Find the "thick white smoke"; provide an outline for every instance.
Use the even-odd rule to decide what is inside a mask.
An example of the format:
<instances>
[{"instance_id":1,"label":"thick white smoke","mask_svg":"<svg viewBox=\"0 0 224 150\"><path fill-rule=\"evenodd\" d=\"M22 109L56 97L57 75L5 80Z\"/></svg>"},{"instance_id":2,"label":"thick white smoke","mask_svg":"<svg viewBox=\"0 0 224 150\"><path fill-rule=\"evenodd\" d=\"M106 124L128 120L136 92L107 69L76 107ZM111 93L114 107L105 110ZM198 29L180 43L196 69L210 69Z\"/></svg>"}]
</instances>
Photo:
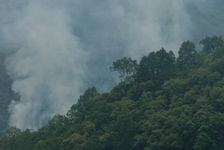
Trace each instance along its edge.
<instances>
[{"instance_id":1,"label":"thick white smoke","mask_svg":"<svg viewBox=\"0 0 224 150\"><path fill-rule=\"evenodd\" d=\"M70 4L69 11L74 21L72 25L74 30L73 32L79 37L85 51L92 56L87 60L85 71L87 74L91 74L91 76L86 76L85 80L89 81L90 80L93 85L98 85L104 89L109 89L113 83L108 70L108 66L115 60L124 56L130 56L136 59L138 59L151 51L158 50L163 46L168 49L176 49L182 41L189 38L189 31L191 27L189 16L185 9L185 5L183 0L169 0L165 1L161 0L140 0L136 1L130 0L110 0L106 1L100 0L90 0L86 1L80 0L76 0Z\"/></svg>"},{"instance_id":2,"label":"thick white smoke","mask_svg":"<svg viewBox=\"0 0 224 150\"><path fill-rule=\"evenodd\" d=\"M85 52L81 49L78 38L73 35L68 16L63 8L58 8L47 1L34 1L30 1L23 12L24 16L15 21L14 23L4 28L4 36L9 42L18 47L18 50L9 57L7 62L10 75L13 77L14 81L12 89L21 96L21 100L18 102L13 102L10 106L10 111L11 115L10 120L10 125L16 126L23 129L26 128L37 128L46 123L48 119L57 113L61 114L65 113L80 93L80 89L83 85L81 78L83 75L82 64L82 60L86 57Z\"/></svg>"},{"instance_id":3,"label":"thick white smoke","mask_svg":"<svg viewBox=\"0 0 224 150\"><path fill-rule=\"evenodd\" d=\"M110 64L116 59L125 56L131 56L137 59L151 51L160 49L162 47L176 51L182 41L193 38L189 35L194 31L191 13L192 9L201 12L202 5L198 8L198 4L204 4L206 0L195 1L191 0L127 0L41 0L7 0L9 1L0 0L0 11L3 15L0 21L1 39L1 47L11 53L7 61L7 65L9 73L14 81L12 89L21 96L20 101L13 101L9 107L10 115L10 125L18 127L22 129L28 128L37 129L47 122L49 118L56 114L64 114L75 101L83 90L89 86L95 85L102 91L108 90L115 82L110 74L108 69Z\"/></svg>"}]
</instances>

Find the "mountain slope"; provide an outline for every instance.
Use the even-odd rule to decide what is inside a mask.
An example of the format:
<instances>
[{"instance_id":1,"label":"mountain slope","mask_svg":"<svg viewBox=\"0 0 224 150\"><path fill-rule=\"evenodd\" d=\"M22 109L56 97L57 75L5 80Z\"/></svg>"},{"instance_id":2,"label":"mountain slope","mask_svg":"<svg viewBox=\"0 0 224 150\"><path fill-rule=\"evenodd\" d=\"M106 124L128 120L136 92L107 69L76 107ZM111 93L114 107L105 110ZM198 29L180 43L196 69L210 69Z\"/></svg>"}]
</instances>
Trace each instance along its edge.
<instances>
[{"instance_id":1,"label":"mountain slope","mask_svg":"<svg viewBox=\"0 0 224 150\"><path fill-rule=\"evenodd\" d=\"M10 128L2 133L0 137L0 149L5 150L9 149L12 150L115 150L119 149L124 150L142 150L140 149L150 150L222 150L224 146L224 72L224 44L217 45L212 49L197 52L193 43L189 41L185 41L181 46L179 53L179 57L176 59L172 52L167 52L163 49L143 57L132 75L128 76L108 93L99 94L95 88L89 88L79 99L78 103L73 105L66 116L56 116L45 126L37 131L33 131L27 130L23 132L15 128ZM211 40L202 46L212 45Z\"/></svg>"}]
</instances>

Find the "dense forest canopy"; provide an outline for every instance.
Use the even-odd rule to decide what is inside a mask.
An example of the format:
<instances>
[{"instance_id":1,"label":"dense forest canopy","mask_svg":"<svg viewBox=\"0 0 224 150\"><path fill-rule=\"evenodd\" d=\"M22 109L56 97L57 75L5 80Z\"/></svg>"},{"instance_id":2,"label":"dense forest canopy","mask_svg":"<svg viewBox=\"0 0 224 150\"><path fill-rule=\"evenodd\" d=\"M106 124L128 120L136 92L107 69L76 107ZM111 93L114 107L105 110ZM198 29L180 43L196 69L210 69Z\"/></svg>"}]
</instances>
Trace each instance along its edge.
<instances>
[{"instance_id":1,"label":"dense forest canopy","mask_svg":"<svg viewBox=\"0 0 224 150\"><path fill-rule=\"evenodd\" d=\"M158 51L152 52L142 58L139 63L131 58L126 58L120 59L114 62L111 67L111 71L118 71L121 76L121 82L117 85L109 92L100 94L95 87L88 88L83 95L79 98L78 103L73 105L65 116L58 115L51 119L47 125L36 131L27 130L23 131L14 127L13 126L0 133L0 150L119 150L192 150L222 150L224 146L224 43L222 38L214 36L205 38L201 41L202 49L201 51L196 50L194 43L190 41L183 42L176 58L172 51L167 51L163 48Z\"/></svg>"}]
</instances>

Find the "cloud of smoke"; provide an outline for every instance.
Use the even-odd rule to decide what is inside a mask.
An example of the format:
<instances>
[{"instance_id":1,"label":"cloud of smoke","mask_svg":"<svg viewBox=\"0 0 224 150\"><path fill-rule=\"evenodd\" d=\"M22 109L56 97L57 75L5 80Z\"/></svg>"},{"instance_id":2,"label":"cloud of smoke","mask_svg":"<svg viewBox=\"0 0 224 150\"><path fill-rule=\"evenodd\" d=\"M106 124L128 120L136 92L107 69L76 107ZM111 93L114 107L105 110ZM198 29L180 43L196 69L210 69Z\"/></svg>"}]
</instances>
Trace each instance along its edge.
<instances>
[{"instance_id":1,"label":"cloud of smoke","mask_svg":"<svg viewBox=\"0 0 224 150\"><path fill-rule=\"evenodd\" d=\"M112 0L108 1L102 0L37 0L21 0L19 3L14 0L0 0L0 11L5 17L0 21L1 39L0 43L3 50L5 49L11 53L7 61L7 65L9 73L14 81L12 89L21 96L20 101L13 101L9 107L10 115L10 125L18 127L22 129L28 128L37 129L47 122L49 118L56 114L64 114L75 101L83 90L89 86L95 85L102 91L106 91L112 87L116 81L109 71L109 67L114 60L125 56L130 56L138 59L151 51L160 49L162 46L168 49L177 50L181 42L188 39L195 39L191 36L199 28L193 27L200 23L199 19L195 18L196 14L204 15L208 12L203 12L205 4L208 0L191 1L185 0L140 0L136 1L130 0Z\"/></svg>"},{"instance_id":2,"label":"cloud of smoke","mask_svg":"<svg viewBox=\"0 0 224 150\"><path fill-rule=\"evenodd\" d=\"M80 93L80 88L82 85L81 77L83 76L82 63L83 58L87 57L85 53L80 47L79 40L76 36L72 35L71 28L69 25L69 19L63 10L49 4L49 1L30 1L27 6L23 11L23 17L16 20L13 24L9 25L4 28L4 36L8 42L15 46L18 50L9 57L7 61L8 65L8 70L14 81L12 89L21 96L21 101L11 103L9 110L11 111L10 124L23 129L26 128L37 128L44 124L52 116L57 113L61 114L65 113Z\"/></svg>"},{"instance_id":3,"label":"cloud of smoke","mask_svg":"<svg viewBox=\"0 0 224 150\"><path fill-rule=\"evenodd\" d=\"M87 64L85 70L86 74L91 74L91 76L86 76L85 80L90 81L90 85L98 85L104 89L109 89L113 81L107 67L110 66L113 60L115 60L124 56L130 56L136 59L140 58L144 55L151 51L160 49L163 46L169 49L174 49L178 47L182 41L182 40L189 39L188 31L190 27L190 22L189 17L185 10L184 1L180 0L170 0L166 1L158 0L141 0L137 1L127 0L126 1L118 0L105 1L101 0L85 1L77 0L70 4L69 11L73 19L75 20L72 25L74 34L78 36L84 48L92 57L88 58L86 64Z\"/></svg>"}]
</instances>

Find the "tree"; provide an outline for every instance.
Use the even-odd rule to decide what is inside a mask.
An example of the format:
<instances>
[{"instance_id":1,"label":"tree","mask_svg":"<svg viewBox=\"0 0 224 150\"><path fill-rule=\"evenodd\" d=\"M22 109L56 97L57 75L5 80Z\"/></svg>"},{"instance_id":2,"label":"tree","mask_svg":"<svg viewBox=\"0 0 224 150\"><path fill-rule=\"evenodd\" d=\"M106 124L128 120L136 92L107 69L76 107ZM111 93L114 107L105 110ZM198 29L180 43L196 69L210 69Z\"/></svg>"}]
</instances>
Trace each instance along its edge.
<instances>
[{"instance_id":1,"label":"tree","mask_svg":"<svg viewBox=\"0 0 224 150\"><path fill-rule=\"evenodd\" d=\"M204 39L200 41L200 45L201 43L203 47L203 51L207 53L209 53L215 49L223 45L224 45L224 41L223 41L222 37L214 36L212 37L207 37Z\"/></svg>"},{"instance_id":2,"label":"tree","mask_svg":"<svg viewBox=\"0 0 224 150\"><path fill-rule=\"evenodd\" d=\"M84 149L86 140L85 141L85 137L79 134L75 133L73 134L63 141L63 144L64 150L79 150Z\"/></svg>"},{"instance_id":3,"label":"tree","mask_svg":"<svg viewBox=\"0 0 224 150\"><path fill-rule=\"evenodd\" d=\"M91 87L93 88L89 88L83 93L85 94L81 95L78 101L78 103L73 105L69 111L68 110L67 117L72 121L73 121L78 118L76 117L81 117L86 110L87 110L89 103L90 100L96 96L99 95L99 94L96 89L95 87Z\"/></svg>"},{"instance_id":4,"label":"tree","mask_svg":"<svg viewBox=\"0 0 224 150\"><path fill-rule=\"evenodd\" d=\"M168 52L166 52L166 50L162 48L162 49L156 52L153 52L151 53L147 56L145 56L141 59L137 73L137 80L141 82L149 80L158 81L161 83L162 82L167 79L168 79L173 75L175 68L175 57L172 51Z\"/></svg>"},{"instance_id":5,"label":"tree","mask_svg":"<svg viewBox=\"0 0 224 150\"><path fill-rule=\"evenodd\" d=\"M111 71L117 71L120 75L120 79L123 80L127 78L128 77L129 77L135 73L136 73L137 67L137 61L135 60L131 60L133 59L125 57L121 59L119 59L113 62L112 66L110 68Z\"/></svg>"},{"instance_id":6,"label":"tree","mask_svg":"<svg viewBox=\"0 0 224 150\"><path fill-rule=\"evenodd\" d=\"M163 49L157 52L153 52L146 56L142 59L137 71L135 81L128 84L121 83L106 93L98 94L95 88L89 88L72 107L66 116L57 115L49 121L47 125L36 131L21 131L16 128L12 128L0 133L0 150L85 150L115 150L113 149L129 150L223 150L224 144L224 73L222 70L224 57L222 49L218 48L208 55L200 51L196 58L200 57L204 60L195 67L175 73L176 64L174 54Z\"/></svg>"},{"instance_id":7,"label":"tree","mask_svg":"<svg viewBox=\"0 0 224 150\"><path fill-rule=\"evenodd\" d=\"M179 56L177 60L177 63L178 67L182 67L182 69L187 67L187 68L191 67L195 65L195 58L197 54L197 50L196 52L195 47L194 43L193 43L189 41L184 41L186 42L183 42L178 52Z\"/></svg>"}]
</instances>

